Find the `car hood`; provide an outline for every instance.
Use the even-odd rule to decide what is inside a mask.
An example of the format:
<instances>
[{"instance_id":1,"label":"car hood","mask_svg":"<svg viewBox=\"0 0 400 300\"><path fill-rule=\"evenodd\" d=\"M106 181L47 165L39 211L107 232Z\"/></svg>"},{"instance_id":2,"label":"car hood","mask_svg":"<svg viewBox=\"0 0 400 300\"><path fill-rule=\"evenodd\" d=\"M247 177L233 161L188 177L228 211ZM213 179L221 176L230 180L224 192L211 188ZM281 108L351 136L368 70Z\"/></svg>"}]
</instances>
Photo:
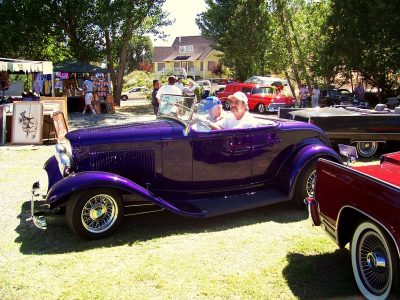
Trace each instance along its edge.
<instances>
[{"instance_id":1,"label":"car hood","mask_svg":"<svg viewBox=\"0 0 400 300\"><path fill-rule=\"evenodd\" d=\"M67 133L66 137L70 142L73 147L97 144L104 144L143 141L149 141L153 140L156 141L165 138L171 139L183 136L183 125L173 120L164 120L158 120L147 122L137 122L117 125L109 126L102 126L76 130Z\"/></svg>"}]
</instances>

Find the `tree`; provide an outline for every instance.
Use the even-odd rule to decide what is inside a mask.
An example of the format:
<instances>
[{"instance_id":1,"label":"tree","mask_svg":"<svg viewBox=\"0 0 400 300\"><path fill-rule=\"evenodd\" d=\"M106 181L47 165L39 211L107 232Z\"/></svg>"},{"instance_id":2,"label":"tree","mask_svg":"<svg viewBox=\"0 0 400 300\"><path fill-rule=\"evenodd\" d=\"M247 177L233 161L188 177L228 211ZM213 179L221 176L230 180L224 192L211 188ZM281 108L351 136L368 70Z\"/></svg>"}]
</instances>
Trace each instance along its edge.
<instances>
[{"instance_id":1,"label":"tree","mask_svg":"<svg viewBox=\"0 0 400 300\"><path fill-rule=\"evenodd\" d=\"M269 43L268 29L269 19L267 8L267 2L260 0L221 0L217 1L209 0L205 0L209 7L207 11L199 14L196 20L197 25L200 27L202 34L210 40L214 49L222 51L224 65L231 68L235 77L240 80L244 80L255 74L265 74L266 70L266 62L265 53Z\"/></svg>"},{"instance_id":2,"label":"tree","mask_svg":"<svg viewBox=\"0 0 400 300\"><path fill-rule=\"evenodd\" d=\"M127 62L126 71L129 73L135 70L141 69L144 67L148 69L145 64L149 64L151 62L152 58L153 46L150 38L146 36L133 36L130 42L128 47ZM141 66L142 63L142 68Z\"/></svg>"},{"instance_id":3,"label":"tree","mask_svg":"<svg viewBox=\"0 0 400 300\"><path fill-rule=\"evenodd\" d=\"M344 69L350 72L354 71L359 73L363 76L364 80L374 86L378 87L381 99L396 83L396 74L400 69L400 17L398 13L398 0L351 0L347 1L333 1L331 8L332 12L329 17L325 29L326 34L329 36L331 42L326 44L324 50L326 54L335 51L337 60L334 67Z\"/></svg>"}]
</instances>

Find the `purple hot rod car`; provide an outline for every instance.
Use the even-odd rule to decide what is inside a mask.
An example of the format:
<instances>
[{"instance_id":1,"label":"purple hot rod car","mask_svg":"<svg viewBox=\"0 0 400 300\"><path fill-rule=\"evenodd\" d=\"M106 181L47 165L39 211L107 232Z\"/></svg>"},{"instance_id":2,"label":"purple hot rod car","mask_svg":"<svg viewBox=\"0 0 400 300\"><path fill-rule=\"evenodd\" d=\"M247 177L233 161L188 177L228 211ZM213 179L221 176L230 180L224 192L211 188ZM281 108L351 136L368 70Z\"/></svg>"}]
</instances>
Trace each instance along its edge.
<instances>
[{"instance_id":1,"label":"purple hot rod car","mask_svg":"<svg viewBox=\"0 0 400 300\"><path fill-rule=\"evenodd\" d=\"M259 127L244 129L211 131L203 120L205 106L189 98L167 95L162 99L158 119L153 121L84 129L72 131L67 134L65 144L56 144L56 155L50 158L44 166L49 178L48 190L45 201L51 211L65 212L67 221L72 230L80 236L91 239L104 237L116 229L124 216L146 213L164 209L182 216L203 218L219 215L291 200L304 205L303 199L312 193L316 160L322 157L341 163L341 157L332 150L325 134L316 126L295 121L259 119ZM42 212L35 212L34 204L37 197L32 197L32 218L37 227L46 228L47 224ZM35 182L32 195L37 196L39 184Z\"/></svg>"},{"instance_id":2,"label":"purple hot rod car","mask_svg":"<svg viewBox=\"0 0 400 300\"><path fill-rule=\"evenodd\" d=\"M325 160L319 160L317 164L315 191L315 196L308 199L309 211L314 224L323 228L335 241L341 248L350 242L351 260L355 280L360 291L368 299L398 299L400 283L399 279L400 263L399 257L400 239L400 152L382 155L380 164L376 165L356 167L349 167Z\"/></svg>"}]
</instances>

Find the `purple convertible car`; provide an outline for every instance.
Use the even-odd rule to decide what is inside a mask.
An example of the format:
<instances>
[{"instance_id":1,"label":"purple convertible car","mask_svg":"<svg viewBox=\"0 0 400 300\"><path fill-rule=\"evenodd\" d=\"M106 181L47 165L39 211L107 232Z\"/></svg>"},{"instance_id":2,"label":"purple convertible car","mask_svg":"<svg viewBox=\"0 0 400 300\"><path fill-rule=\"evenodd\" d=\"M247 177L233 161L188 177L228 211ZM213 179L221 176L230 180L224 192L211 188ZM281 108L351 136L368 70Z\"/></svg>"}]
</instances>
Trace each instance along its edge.
<instances>
[{"instance_id":1,"label":"purple convertible car","mask_svg":"<svg viewBox=\"0 0 400 300\"><path fill-rule=\"evenodd\" d=\"M70 228L81 237L92 239L102 238L112 233L126 216L155 212L164 209L182 216L200 218L215 216L287 201L291 201L304 206L303 200L313 192L316 160L321 157L341 163L341 157L330 148L330 143L322 130L311 124L289 120L260 118L258 127L245 129L211 131L205 122L207 111L203 102L197 103L193 98L165 95L162 100L158 117L155 121L82 129L69 132L64 142L56 145L56 154L43 165L48 175L48 186L47 195L43 196L49 209L41 212L35 210L35 202L38 196L39 181L33 185L31 207L33 220L36 226L45 230L47 225L44 215L50 213L64 213Z\"/></svg>"}]
</instances>

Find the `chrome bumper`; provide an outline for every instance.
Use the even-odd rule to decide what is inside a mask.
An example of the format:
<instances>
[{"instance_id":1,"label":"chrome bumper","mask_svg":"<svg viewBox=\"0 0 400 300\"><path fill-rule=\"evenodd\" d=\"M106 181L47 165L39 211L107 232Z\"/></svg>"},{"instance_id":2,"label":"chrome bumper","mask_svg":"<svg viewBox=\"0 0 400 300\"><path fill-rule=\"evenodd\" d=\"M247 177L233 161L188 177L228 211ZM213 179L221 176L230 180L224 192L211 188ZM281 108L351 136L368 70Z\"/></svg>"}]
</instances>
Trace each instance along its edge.
<instances>
[{"instance_id":1,"label":"chrome bumper","mask_svg":"<svg viewBox=\"0 0 400 300\"><path fill-rule=\"evenodd\" d=\"M33 221L34 225L38 228L43 230L47 229L47 223L44 216L45 215L49 214L50 210L40 211L35 212L35 202L40 200L44 200L45 196L38 193L38 189L40 188L40 185L38 181L33 184L32 189L31 205L31 209L30 218L26 219L28 221Z\"/></svg>"},{"instance_id":2,"label":"chrome bumper","mask_svg":"<svg viewBox=\"0 0 400 300\"><path fill-rule=\"evenodd\" d=\"M312 223L313 226L320 226L322 222L321 223L320 212L319 203L313 197L309 197L304 200L305 203L308 207L309 216L310 216Z\"/></svg>"}]
</instances>

